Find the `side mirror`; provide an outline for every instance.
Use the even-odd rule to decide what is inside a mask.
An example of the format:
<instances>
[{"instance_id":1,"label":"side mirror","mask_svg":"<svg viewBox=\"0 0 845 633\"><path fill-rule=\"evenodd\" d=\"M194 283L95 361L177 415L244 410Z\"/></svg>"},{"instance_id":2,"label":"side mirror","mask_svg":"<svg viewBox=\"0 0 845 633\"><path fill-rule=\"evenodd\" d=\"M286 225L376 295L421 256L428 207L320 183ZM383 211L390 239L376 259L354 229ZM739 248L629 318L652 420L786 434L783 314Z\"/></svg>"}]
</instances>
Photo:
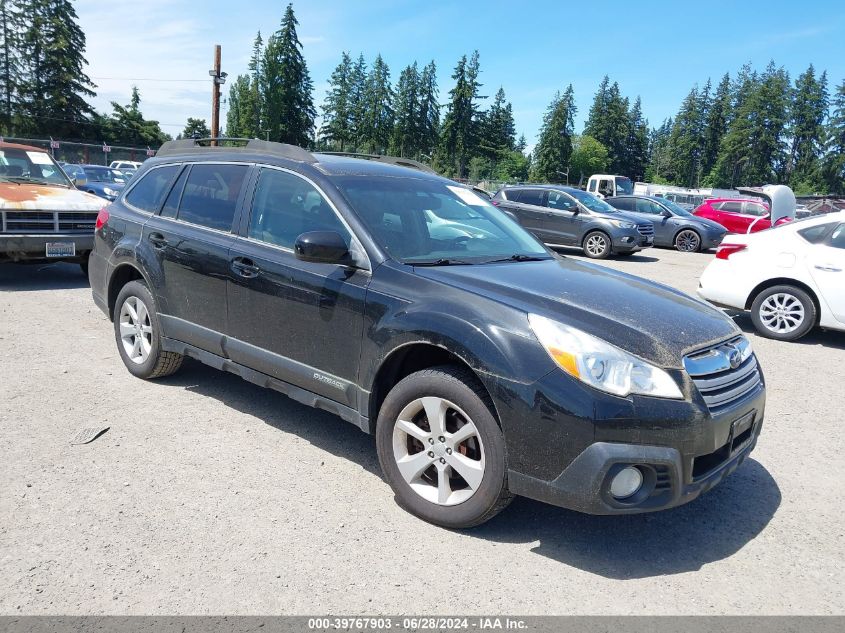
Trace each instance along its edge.
<instances>
[{"instance_id":1,"label":"side mirror","mask_svg":"<svg viewBox=\"0 0 845 633\"><path fill-rule=\"evenodd\" d=\"M663 209L661 213L661 215L667 218L669 218L673 217L673 215L669 210L665 209Z\"/></svg>"},{"instance_id":2,"label":"side mirror","mask_svg":"<svg viewBox=\"0 0 845 633\"><path fill-rule=\"evenodd\" d=\"M294 246L294 252L297 259L307 262L352 265L352 259L345 241L339 233L332 231L310 231L297 236Z\"/></svg>"},{"instance_id":3,"label":"side mirror","mask_svg":"<svg viewBox=\"0 0 845 633\"><path fill-rule=\"evenodd\" d=\"M87 179L83 177L77 177L73 178L73 183L77 188L85 186L87 183Z\"/></svg>"},{"instance_id":4,"label":"side mirror","mask_svg":"<svg viewBox=\"0 0 845 633\"><path fill-rule=\"evenodd\" d=\"M579 206L577 204L573 204L568 207L565 210L572 212L573 214L577 214L581 211L580 210Z\"/></svg>"}]
</instances>

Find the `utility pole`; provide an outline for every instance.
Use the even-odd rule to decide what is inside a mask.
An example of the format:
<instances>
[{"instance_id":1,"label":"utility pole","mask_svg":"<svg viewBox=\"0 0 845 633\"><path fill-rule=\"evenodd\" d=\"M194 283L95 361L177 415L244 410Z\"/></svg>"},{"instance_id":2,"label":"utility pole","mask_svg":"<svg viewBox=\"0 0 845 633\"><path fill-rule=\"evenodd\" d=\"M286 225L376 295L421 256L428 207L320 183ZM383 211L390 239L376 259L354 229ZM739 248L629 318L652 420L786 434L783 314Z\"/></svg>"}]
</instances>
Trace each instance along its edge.
<instances>
[{"instance_id":1,"label":"utility pole","mask_svg":"<svg viewBox=\"0 0 845 633\"><path fill-rule=\"evenodd\" d=\"M224 84L228 73L221 72L221 45L215 45L214 62L213 70L209 70L209 74L212 78L213 82L212 91L211 139L217 139L219 135L220 121L220 86ZM216 146L218 141L212 140L211 145Z\"/></svg>"}]
</instances>

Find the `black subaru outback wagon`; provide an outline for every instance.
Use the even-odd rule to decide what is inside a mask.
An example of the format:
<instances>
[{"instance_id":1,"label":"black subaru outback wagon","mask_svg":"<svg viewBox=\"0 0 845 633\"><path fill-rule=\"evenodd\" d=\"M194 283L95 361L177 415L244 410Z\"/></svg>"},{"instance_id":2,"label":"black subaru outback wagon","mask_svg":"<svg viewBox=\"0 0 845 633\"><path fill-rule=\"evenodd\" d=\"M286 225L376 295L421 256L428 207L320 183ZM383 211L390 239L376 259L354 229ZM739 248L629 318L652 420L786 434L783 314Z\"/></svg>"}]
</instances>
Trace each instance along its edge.
<instances>
[{"instance_id":1,"label":"black subaru outback wagon","mask_svg":"<svg viewBox=\"0 0 845 633\"><path fill-rule=\"evenodd\" d=\"M95 301L113 321L117 348L129 372L147 380L174 373L186 355L337 415L374 435L384 475L403 507L426 520L449 527L475 526L496 514L516 494L590 513L617 514L659 510L688 502L732 473L754 447L763 421L766 388L748 341L724 314L666 286L551 253L518 224L473 191L406 161L381 157L371 160L312 153L290 146L253 140L240 147L205 147L191 140L166 143L156 158L147 161L119 199L100 213L89 271Z\"/></svg>"}]
</instances>

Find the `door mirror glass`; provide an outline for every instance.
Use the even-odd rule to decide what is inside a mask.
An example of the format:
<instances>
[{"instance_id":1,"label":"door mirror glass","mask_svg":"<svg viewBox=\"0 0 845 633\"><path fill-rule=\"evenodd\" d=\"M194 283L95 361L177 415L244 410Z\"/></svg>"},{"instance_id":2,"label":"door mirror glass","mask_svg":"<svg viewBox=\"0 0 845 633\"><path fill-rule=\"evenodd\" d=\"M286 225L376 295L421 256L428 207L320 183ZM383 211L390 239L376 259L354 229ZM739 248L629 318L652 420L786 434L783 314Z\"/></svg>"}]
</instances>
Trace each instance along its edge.
<instances>
[{"instance_id":1,"label":"door mirror glass","mask_svg":"<svg viewBox=\"0 0 845 633\"><path fill-rule=\"evenodd\" d=\"M73 183L77 188L85 186L87 184L87 180L86 178L81 176L78 176L73 179Z\"/></svg>"},{"instance_id":2,"label":"door mirror glass","mask_svg":"<svg viewBox=\"0 0 845 633\"><path fill-rule=\"evenodd\" d=\"M673 214L667 209L663 208L662 207L660 212L663 217L669 218L673 217Z\"/></svg>"},{"instance_id":3,"label":"door mirror glass","mask_svg":"<svg viewBox=\"0 0 845 633\"><path fill-rule=\"evenodd\" d=\"M352 261L346 241L339 233L332 231L310 231L297 236L294 246L294 252L297 259L309 262L351 265Z\"/></svg>"}]
</instances>

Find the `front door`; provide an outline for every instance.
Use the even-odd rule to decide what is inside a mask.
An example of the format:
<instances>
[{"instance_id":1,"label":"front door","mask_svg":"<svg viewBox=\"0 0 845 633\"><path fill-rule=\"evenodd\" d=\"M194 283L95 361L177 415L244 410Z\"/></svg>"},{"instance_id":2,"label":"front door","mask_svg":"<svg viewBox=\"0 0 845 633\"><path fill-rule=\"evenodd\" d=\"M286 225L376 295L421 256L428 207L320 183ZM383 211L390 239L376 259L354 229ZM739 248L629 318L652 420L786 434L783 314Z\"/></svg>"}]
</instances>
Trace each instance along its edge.
<instances>
[{"instance_id":1,"label":"front door","mask_svg":"<svg viewBox=\"0 0 845 633\"><path fill-rule=\"evenodd\" d=\"M542 223L544 232L548 237L548 243L564 245L578 245L580 240L582 217L577 202L563 192L555 191L549 191L546 199L547 211Z\"/></svg>"},{"instance_id":2,"label":"front door","mask_svg":"<svg viewBox=\"0 0 845 633\"><path fill-rule=\"evenodd\" d=\"M157 284L162 325L165 335L219 355L224 355L222 340L226 329L226 308L229 248L234 240L233 223L244 193L250 166L245 164L201 163L186 166L175 183L160 213L151 217L144 226L142 239L149 243L158 258L163 279Z\"/></svg>"},{"instance_id":3,"label":"front door","mask_svg":"<svg viewBox=\"0 0 845 633\"><path fill-rule=\"evenodd\" d=\"M838 226L824 243L811 248L808 262L810 272L822 295L822 301L826 302L837 321L845 323L845 223Z\"/></svg>"},{"instance_id":4,"label":"front door","mask_svg":"<svg viewBox=\"0 0 845 633\"><path fill-rule=\"evenodd\" d=\"M230 359L261 372L350 406L357 406L356 380L360 354L366 289L370 279L370 271L333 264L303 262L295 257L293 249L296 238L304 232L321 230L339 232L351 247L354 237L326 198L311 182L292 172L264 166L260 171L253 195L249 221L231 247L229 254L230 265L228 314L230 339L226 343Z\"/></svg>"}]
</instances>

